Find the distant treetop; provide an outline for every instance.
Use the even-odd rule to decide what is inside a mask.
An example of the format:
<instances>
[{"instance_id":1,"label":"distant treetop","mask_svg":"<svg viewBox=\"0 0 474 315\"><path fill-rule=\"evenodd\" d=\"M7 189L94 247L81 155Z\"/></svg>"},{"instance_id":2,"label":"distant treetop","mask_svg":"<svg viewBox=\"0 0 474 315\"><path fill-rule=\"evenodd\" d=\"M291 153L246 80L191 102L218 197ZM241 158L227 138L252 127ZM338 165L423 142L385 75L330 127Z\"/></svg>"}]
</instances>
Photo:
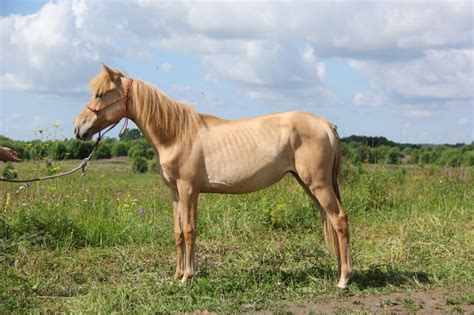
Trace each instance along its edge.
<instances>
[{"instance_id":1,"label":"distant treetop","mask_svg":"<svg viewBox=\"0 0 474 315\"><path fill-rule=\"evenodd\" d=\"M135 129L128 129L128 128L119 136L120 140L125 141L130 140L134 140L138 139L143 138L143 136L139 129L133 128Z\"/></svg>"}]
</instances>

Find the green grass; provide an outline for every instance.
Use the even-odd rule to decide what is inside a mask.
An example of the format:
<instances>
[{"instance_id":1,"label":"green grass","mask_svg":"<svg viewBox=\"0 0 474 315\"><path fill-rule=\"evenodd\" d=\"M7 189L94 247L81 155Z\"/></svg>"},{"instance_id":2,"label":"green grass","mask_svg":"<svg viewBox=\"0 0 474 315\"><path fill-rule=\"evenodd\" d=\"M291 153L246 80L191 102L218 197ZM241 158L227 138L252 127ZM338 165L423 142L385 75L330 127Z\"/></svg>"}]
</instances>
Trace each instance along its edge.
<instances>
[{"instance_id":1,"label":"green grass","mask_svg":"<svg viewBox=\"0 0 474 315\"><path fill-rule=\"evenodd\" d=\"M173 279L175 264L175 249L170 195L157 174L140 175L131 172L129 164L122 161L92 161L87 177L73 176L20 188L20 185L0 184L0 309L9 311L126 312L169 312L202 310L223 311L280 310L285 301L306 302L340 298L334 287L337 280L336 261L325 247L318 211L291 176L284 178L280 183L257 193L245 195L200 195L197 247L198 271L196 279L183 286ZM395 166L349 166L344 167L342 188L343 202L350 218L351 246L356 273L350 286L351 293L360 296L383 293L441 289L472 297L474 242L474 168L467 169L469 179L462 181L459 177L460 169L448 172L439 167ZM46 170L42 164L15 164L21 177L32 177ZM446 304L455 305L463 301L449 297ZM414 310L418 307L406 300L406 310ZM72 162L66 162L62 167L68 169Z\"/></svg>"}]
</instances>

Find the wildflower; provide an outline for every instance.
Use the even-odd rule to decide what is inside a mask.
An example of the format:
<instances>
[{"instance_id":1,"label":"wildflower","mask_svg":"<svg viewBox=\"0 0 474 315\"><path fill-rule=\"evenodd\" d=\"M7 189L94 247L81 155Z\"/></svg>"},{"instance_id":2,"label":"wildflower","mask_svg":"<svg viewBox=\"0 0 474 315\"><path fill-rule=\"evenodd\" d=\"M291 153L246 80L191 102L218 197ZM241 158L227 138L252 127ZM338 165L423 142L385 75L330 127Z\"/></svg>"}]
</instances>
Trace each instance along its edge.
<instances>
[{"instance_id":1,"label":"wildflower","mask_svg":"<svg viewBox=\"0 0 474 315\"><path fill-rule=\"evenodd\" d=\"M138 209L138 213L140 216L144 216L145 214L145 209L143 207L139 207Z\"/></svg>"},{"instance_id":2,"label":"wildflower","mask_svg":"<svg viewBox=\"0 0 474 315\"><path fill-rule=\"evenodd\" d=\"M5 213L6 213L10 204L10 193L6 193L4 206L3 211Z\"/></svg>"},{"instance_id":3,"label":"wildflower","mask_svg":"<svg viewBox=\"0 0 474 315\"><path fill-rule=\"evenodd\" d=\"M19 193L26 187L22 185L23 186L20 186L18 190L16 192L17 195Z\"/></svg>"},{"instance_id":4,"label":"wildflower","mask_svg":"<svg viewBox=\"0 0 474 315\"><path fill-rule=\"evenodd\" d=\"M461 168L460 177L460 181L464 183L465 181L466 183L467 178L467 174L466 174L464 166Z\"/></svg>"}]
</instances>

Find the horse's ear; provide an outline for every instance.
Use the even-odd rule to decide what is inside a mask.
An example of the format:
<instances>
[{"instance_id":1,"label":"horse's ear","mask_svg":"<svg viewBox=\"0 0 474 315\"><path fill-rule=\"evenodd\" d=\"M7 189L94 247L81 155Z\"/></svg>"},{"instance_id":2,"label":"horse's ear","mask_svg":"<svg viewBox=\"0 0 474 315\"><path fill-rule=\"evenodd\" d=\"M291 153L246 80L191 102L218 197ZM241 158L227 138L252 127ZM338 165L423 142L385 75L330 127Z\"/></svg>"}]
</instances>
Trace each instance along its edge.
<instances>
[{"instance_id":1,"label":"horse's ear","mask_svg":"<svg viewBox=\"0 0 474 315\"><path fill-rule=\"evenodd\" d=\"M102 62L102 67L104 71L105 71L112 81L115 81L117 78L117 76L115 72L106 65L103 63Z\"/></svg>"}]
</instances>

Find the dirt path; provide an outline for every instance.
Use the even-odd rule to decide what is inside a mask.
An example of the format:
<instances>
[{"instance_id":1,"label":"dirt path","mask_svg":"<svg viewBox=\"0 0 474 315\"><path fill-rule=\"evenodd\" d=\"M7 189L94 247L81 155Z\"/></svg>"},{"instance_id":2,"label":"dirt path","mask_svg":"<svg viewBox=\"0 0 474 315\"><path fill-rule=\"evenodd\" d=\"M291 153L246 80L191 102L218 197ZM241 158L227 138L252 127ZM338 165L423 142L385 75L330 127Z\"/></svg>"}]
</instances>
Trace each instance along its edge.
<instances>
[{"instance_id":1,"label":"dirt path","mask_svg":"<svg viewBox=\"0 0 474 315\"><path fill-rule=\"evenodd\" d=\"M435 291L433 292L424 292L396 293L363 297L349 297L318 303L286 303L287 307L282 311L298 314L318 314L349 313L353 311L365 313L402 314L444 314L448 313L453 314L470 314L474 313L474 305L473 296L474 292L460 294Z\"/></svg>"}]
</instances>

